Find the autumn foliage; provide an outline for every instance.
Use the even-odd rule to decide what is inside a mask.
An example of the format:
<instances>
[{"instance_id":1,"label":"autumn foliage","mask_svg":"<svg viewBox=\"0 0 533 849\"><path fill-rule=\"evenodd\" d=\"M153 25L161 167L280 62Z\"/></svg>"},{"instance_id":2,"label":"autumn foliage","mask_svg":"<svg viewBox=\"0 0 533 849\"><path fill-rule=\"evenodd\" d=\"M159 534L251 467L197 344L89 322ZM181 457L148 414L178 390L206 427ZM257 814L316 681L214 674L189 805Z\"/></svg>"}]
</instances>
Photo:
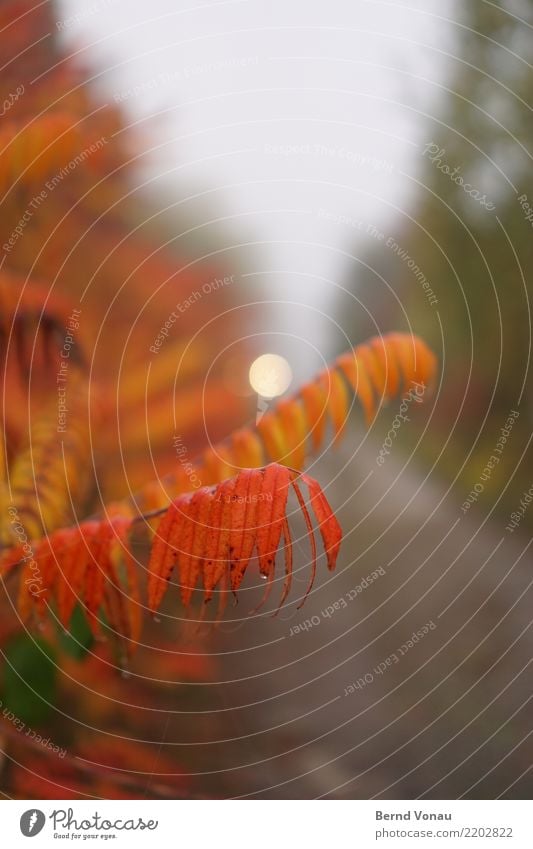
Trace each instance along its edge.
<instances>
[{"instance_id":1,"label":"autumn foliage","mask_svg":"<svg viewBox=\"0 0 533 849\"><path fill-rule=\"evenodd\" d=\"M216 317L220 302L204 299L187 321L187 329L166 342L147 372L146 354L162 320L179 298L219 271L158 243L143 223L131 174L142 153L118 109L100 103L75 63L64 56L59 42L43 47L39 35L51 29L49 5L17 1L0 8L0 40L5 47L7 62L2 84L5 103L16 89L0 131L0 179L3 261L0 271L0 357L3 387L0 504L1 575L6 609L16 609L16 620L6 626L5 641L25 627L51 637L56 622L64 632L87 629L84 646L104 630L122 658L133 655L145 625L164 602L172 612L193 608L195 619L213 623L222 617L228 598L236 599L246 574L253 571L267 582L256 612L279 585L274 614L291 595L296 559L290 516L299 510L305 522L309 558L308 577L297 603L300 607L314 587L321 551L330 570L336 569L342 531L320 483L303 471L310 456L340 441L352 408L357 400L369 425L383 402L409 392L414 384L432 385L436 372L436 359L423 341L413 334L390 333L357 345L293 394L278 401L256 422L247 424L255 412L243 403L226 404L224 382L216 370L206 395L202 387L225 328L214 322L208 336L191 343L195 330ZM62 779L77 791L84 782L67 761L56 789L38 782L34 793L66 796ZM87 663L87 683L109 679L101 646ZM191 462L179 463L172 445L172 420L178 419ZM206 448L199 410L216 412L216 440ZM132 743L123 750L137 765L144 756ZM95 781L96 792L109 793L107 777ZM13 790L20 793L21 775L15 771ZM83 742L88 752L95 743L92 738Z\"/></svg>"},{"instance_id":2,"label":"autumn foliage","mask_svg":"<svg viewBox=\"0 0 533 849\"><path fill-rule=\"evenodd\" d=\"M130 649L139 637L142 611L130 538L136 528L152 536L149 519L138 507L164 514L155 532L148 568L147 592L148 610L158 609L175 566L182 604L187 607L200 580L206 602L210 601L216 588L220 587L219 612L223 610L228 589L236 595L253 555L257 555L259 573L267 579L266 598L270 593L275 573L276 553L282 538L285 552L285 576L280 605L285 601L291 588L293 555L290 528L286 517L288 493L291 486L305 518L311 541L312 565L309 593L316 573L316 550L311 519L299 481L307 487L311 510L318 525L330 569L334 569L341 540L341 530L317 481L299 472L310 452L321 447L329 418L335 441L340 437L350 410L349 389L360 398L368 421L374 416L379 402L399 392L408 392L414 384L428 385L434 378L435 358L419 338L399 334L374 339L344 355L295 396L279 402L257 425L239 430L196 460L194 476L205 485L194 493L187 492L190 473L168 474L163 483L150 482L136 497L104 507L105 518L87 520L69 528L60 528L62 502L70 496L53 477L53 453L48 445L42 460L43 479L48 485L24 492L40 447L39 431L34 435L32 461L25 455L14 460L12 492L18 496L9 509L20 524L23 516L28 524L39 506L49 533L29 546L31 553L25 553L29 542L9 548L2 559L5 572L20 568L19 612L24 621L34 612L42 616L51 602L55 602L61 623L67 627L76 602L82 602L92 628L96 628L101 608L115 634L130 641ZM74 441L74 458L86 448ZM119 576L119 562L124 566L122 585ZM265 458L275 460L264 468ZM42 429L45 445L48 430Z\"/></svg>"}]
</instances>

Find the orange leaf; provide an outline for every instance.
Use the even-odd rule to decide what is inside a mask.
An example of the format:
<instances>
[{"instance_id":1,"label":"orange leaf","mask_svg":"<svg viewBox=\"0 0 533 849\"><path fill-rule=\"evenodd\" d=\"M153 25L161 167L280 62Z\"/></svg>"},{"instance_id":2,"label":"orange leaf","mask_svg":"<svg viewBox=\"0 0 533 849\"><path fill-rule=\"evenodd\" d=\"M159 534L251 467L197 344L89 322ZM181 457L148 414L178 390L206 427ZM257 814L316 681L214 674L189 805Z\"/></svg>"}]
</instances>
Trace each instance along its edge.
<instances>
[{"instance_id":1,"label":"orange leaf","mask_svg":"<svg viewBox=\"0 0 533 849\"><path fill-rule=\"evenodd\" d=\"M203 575L204 591L204 600L206 604L212 598L213 592L225 571L227 563L218 560L219 544L222 527L222 516L223 500L231 482L223 482L213 496L208 522L208 527L206 537L206 546L204 554L204 571Z\"/></svg>"},{"instance_id":2,"label":"orange leaf","mask_svg":"<svg viewBox=\"0 0 533 849\"><path fill-rule=\"evenodd\" d=\"M268 577L275 568L275 555L279 545L287 501L290 476L289 470L277 464L271 464L264 469L262 492L267 499L259 503L257 518L258 522L257 533L257 550L259 558L260 573Z\"/></svg>"},{"instance_id":3,"label":"orange leaf","mask_svg":"<svg viewBox=\"0 0 533 849\"><path fill-rule=\"evenodd\" d=\"M291 589L293 569L293 552L291 536L286 514L289 486L293 486L305 518L311 540L312 562L311 580L303 601L312 587L316 571L316 546L310 516L297 482L298 473L274 462L263 469L243 470L233 478L192 496L179 496L161 521L162 530L156 537L157 555L151 557L148 587L150 604L162 598L160 588L161 576L167 572L167 567L161 568L161 560L166 562L176 546L180 547L180 563L186 563L180 578L183 606L189 605L199 568L202 572L205 603L210 600L218 583L223 581L219 610L223 609L230 576L231 590L237 593L255 548L258 554L260 573L268 579L264 602L273 587L276 555L283 534L285 563L285 577L279 607L283 604ZM321 489L311 477L303 476L310 490L311 501L327 551L329 568L334 569L340 543L340 529ZM163 552L161 540L166 537L167 552ZM191 562L193 570L193 583L190 578ZM195 523L198 529L193 533L192 528Z\"/></svg>"},{"instance_id":4,"label":"orange leaf","mask_svg":"<svg viewBox=\"0 0 533 849\"><path fill-rule=\"evenodd\" d=\"M328 567L331 571L335 569L337 559L342 539L342 530L320 486L317 481L303 473L302 478L308 486L312 508L319 524L319 528L322 538L327 557Z\"/></svg>"},{"instance_id":5,"label":"orange leaf","mask_svg":"<svg viewBox=\"0 0 533 849\"><path fill-rule=\"evenodd\" d=\"M407 382L415 381L432 382L436 369L436 359L423 340L409 334L392 334L374 338L337 358L332 367L301 388L295 396L284 399L261 417L256 425L241 429L235 434L206 452L203 460L192 464L205 484L216 484L244 466L259 468L266 458L288 466L302 468L305 457L309 454L307 437L311 436L313 450L317 451L323 442L328 414L332 421L336 440L341 435L349 410L349 391L346 382L361 402L367 423L373 420L379 402L399 392L402 374ZM183 492L187 482L179 470L164 477L165 489L172 493ZM142 504L144 491L134 499Z\"/></svg>"},{"instance_id":6,"label":"orange leaf","mask_svg":"<svg viewBox=\"0 0 533 849\"><path fill-rule=\"evenodd\" d=\"M239 468L258 468L262 466L264 462L264 454L261 442L256 434L250 430L245 428L235 432L232 437L232 454L235 465Z\"/></svg>"},{"instance_id":7,"label":"orange leaf","mask_svg":"<svg viewBox=\"0 0 533 849\"><path fill-rule=\"evenodd\" d=\"M314 381L303 386L300 391L308 424L308 430L311 435L314 450L318 451L323 441L326 424L326 415L327 407L326 398L322 389L317 382Z\"/></svg>"},{"instance_id":8,"label":"orange leaf","mask_svg":"<svg viewBox=\"0 0 533 849\"><path fill-rule=\"evenodd\" d=\"M312 568L310 580L307 588L302 600L297 609L302 607L313 586L316 575L317 565L317 555L316 542L310 516L303 496L297 482L298 475L292 475L292 485L300 505L306 524L310 541L311 551L311 568Z\"/></svg>"},{"instance_id":9,"label":"orange leaf","mask_svg":"<svg viewBox=\"0 0 533 849\"><path fill-rule=\"evenodd\" d=\"M339 357L335 363L336 367L342 371L348 381L354 392L359 398L363 407L367 424L370 424L375 414L375 401L374 394L370 380L366 371L356 356L354 352L349 352Z\"/></svg>"},{"instance_id":10,"label":"orange leaf","mask_svg":"<svg viewBox=\"0 0 533 849\"><path fill-rule=\"evenodd\" d=\"M299 401L295 399L287 399L279 402L276 407L276 414L279 418L280 424L286 436L286 440L290 451L284 459L285 464L294 468L300 469L304 466L306 451L306 441L308 430L308 425L304 411Z\"/></svg>"},{"instance_id":11,"label":"orange leaf","mask_svg":"<svg viewBox=\"0 0 533 849\"><path fill-rule=\"evenodd\" d=\"M345 383L338 371L335 369L330 369L322 373L319 377L320 383L326 395L327 399L328 410L333 424L335 439L336 443L339 439L346 422L349 406L348 395Z\"/></svg>"},{"instance_id":12,"label":"orange leaf","mask_svg":"<svg viewBox=\"0 0 533 849\"><path fill-rule=\"evenodd\" d=\"M267 412L262 416L257 424L257 429L262 438L269 456L274 462L283 462L289 453L286 441L286 437L278 417L272 412Z\"/></svg>"},{"instance_id":13,"label":"orange leaf","mask_svg":"<svg viewBox=\"0 0 533 849\"><path fill-rule=\"evenodd\" d=\"M279 604L276 613L280 610L290 591L292 582L293 564L293 548L289 525L285 517L282 524L283 535L285 548L285 570L286 576Z\"/></svg>"},{"instance_id":14,"label":"orange leaf","mask_svg":"<svg viewBox=\"0 0 533 849\"><path fill-rule=\"evenodd\" d=\"M234 493L235 502L232 517L232 529L230 533L230 577L231 589L235 593L240 585L253 553L255 541L255 528L258 500L261 493L262 477L254 470L243 470L236 478Z\"/></svg>"},{"instance_id":15,"label":"orange leaf","mask_svg":"<svg viewBox=\"0 0 533 849\"><path fill-rule=\"evenodd\" d=\"M159 523L156 533L155 539L152 545L148 569L152 579L148 587L148 605L151 610L157 609L166 591L166 584L170 579L174 563L173 559L166 556L170 550L168 544L168 538L178 518L178 510L177 501L173 501Z\"/></svg>"},{"instance_id":16,"label":"orange leaf","mask_svg":"<svg viewBox=\"0 0 533 849\"><path fill-rule=\"evenodd\" d=\"M206 488L202 488L193 495L189 503L189 510L185 525L186 529L181 538L180 544L183 548L178 555L181 595L184 606L188 606L193 592L196 587L201 569L201 561L205 551L207 532L207 523L211 509L212 493Z\"/></svg>"},{"instance_id":17,"label":"orange leaf","mask_svg":"<svg viewBox=\"0 0 533 849\"><path fill-rule=\"evenodd\" d=\"M355 357L361 368L366 372L378 398L379 399L387 395L387 378L385 369L380 361L373 348L367 344L361 344L356 347L354 351Z\"/></svg>"},{"instance_id":18,"label":"orange leaf","mask_svg":"<svg viewBox=\"0 0 533 849\"><path fill-rule=\"evenodd\" d=\"M385 336L372 338L368 344L373 351L383 372L385 373L385 393L387 397L392 397L398 393L400 384L400 376L397 362L390 349L389 341L389 337Z\"/></svg>"}]
</instances>

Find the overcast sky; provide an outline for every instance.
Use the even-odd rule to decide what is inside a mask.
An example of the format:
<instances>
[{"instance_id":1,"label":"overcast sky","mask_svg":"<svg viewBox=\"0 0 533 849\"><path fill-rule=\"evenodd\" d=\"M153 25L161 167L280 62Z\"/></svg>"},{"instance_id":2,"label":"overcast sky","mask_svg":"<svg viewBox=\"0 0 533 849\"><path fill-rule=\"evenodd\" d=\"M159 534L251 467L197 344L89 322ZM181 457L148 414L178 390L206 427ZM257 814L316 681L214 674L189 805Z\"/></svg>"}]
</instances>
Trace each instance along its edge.
<instances>
[{"instance_id":1,"label":"overcast sky","mask_svg":"<svg viewBox=\"0 0 533 849\"><path fill-rule=\"evenodd\" d=\"M154 148L147 166L149 175L159 179L167 190L175 183L193 193L206 190L207 209L210 201L235 224L234 240L259 242L255 276L274 296L305 300L326 313L346 269L345 251L355 251L369 238L361 228L372 222L385 232L389 218L409 203L420 164L420 146L427 141L427 114L437 114L445 72L445 52L453 46L453 30L444 19L451 7L449 0L413 0L409 2L364 0L218 0L204 3L188 0L62 0L59 27L68 43L96 72L110 102L120 101L132 121L142 120L146 143ZM326 332L327 317L309 315L302 333Z\"/></svg>"}]
</instances>

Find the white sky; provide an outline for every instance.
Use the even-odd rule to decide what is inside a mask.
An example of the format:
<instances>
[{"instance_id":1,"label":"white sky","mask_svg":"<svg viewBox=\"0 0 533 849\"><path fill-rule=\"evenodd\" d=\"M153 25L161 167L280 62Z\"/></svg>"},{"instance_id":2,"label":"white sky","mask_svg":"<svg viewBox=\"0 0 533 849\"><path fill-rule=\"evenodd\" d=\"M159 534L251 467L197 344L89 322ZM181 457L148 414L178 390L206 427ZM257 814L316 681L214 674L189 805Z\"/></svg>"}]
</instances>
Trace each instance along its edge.
<instances>
[{"instance_id":1,"label":"white sky","mask_svg":"<svg viewBox=\"0 0 533 849\"><path fill-rule=\"evenodd\" d=\"M144 126L147 145L162 146L151 155L148 171L169 191L176 180L181 194L186 185L192 194L206 189L206 216L211 204L235 222L233 240L263 243L255 262L256 279L275 297L306 301L327 313L347 266L342 250L352 251L367 238L357 228L357 221L372 222L385 231L388 219L408 203L420 164L420 147L429 140L424 111L436 115L441 91L430 81L443 81L443 51L453 46L453 31L441 16L449 15L451 0L390 0L217 0L203 3L184 0L63 0L60 26L72 49L87 45L80 55L100 75L99 80L111 102L118 97L133 120L151 118ZM307 337L326 332L323 317L310 314L301 322Z\"/></svg>"}]
</instances>

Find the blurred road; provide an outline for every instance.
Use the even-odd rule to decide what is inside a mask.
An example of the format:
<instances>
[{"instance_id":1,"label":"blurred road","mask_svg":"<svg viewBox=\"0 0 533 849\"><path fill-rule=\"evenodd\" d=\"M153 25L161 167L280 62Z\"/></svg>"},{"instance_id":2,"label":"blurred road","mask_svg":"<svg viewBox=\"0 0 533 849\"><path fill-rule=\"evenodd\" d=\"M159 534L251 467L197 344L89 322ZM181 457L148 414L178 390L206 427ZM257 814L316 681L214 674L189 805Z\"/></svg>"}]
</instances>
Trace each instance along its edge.
<instances>
[{"instance_id":1,"label":"blurred road","mask_svg":"<svg viewBox=\"0 0 533 849\"><path fill-rule=\"evenodd\" d=\"M223 684L209 687L208 704L217 714L227 740L202 749L206 771L214 773L201 779L216 786L221 779L231 795L258 798L387 798L528 797L531 793L531 686L533 577L527 539L507 532L501 519L485 521L461 513L461 500L421 475L412 462L404 469L392 454L381 468L375 462L378 446L366 440L352 459L347 446L312 468L312 474L324 483L338 477L327 492L347 533L336 573L329 574L321 560L317 585L301 612L294 604L284 607L277 619L257 616L234 626L226 625L211 638L211 650L221 652ZM309 575L304 544L299 543L297 585L301 595ZM253 606L245 591L234 616ZM290 630L307 619L314 623L298 633ZM361 580L377 570L377 577L364 589ZM408 642L417 630L423 634Z\"/></svg>"}]
</instances>

